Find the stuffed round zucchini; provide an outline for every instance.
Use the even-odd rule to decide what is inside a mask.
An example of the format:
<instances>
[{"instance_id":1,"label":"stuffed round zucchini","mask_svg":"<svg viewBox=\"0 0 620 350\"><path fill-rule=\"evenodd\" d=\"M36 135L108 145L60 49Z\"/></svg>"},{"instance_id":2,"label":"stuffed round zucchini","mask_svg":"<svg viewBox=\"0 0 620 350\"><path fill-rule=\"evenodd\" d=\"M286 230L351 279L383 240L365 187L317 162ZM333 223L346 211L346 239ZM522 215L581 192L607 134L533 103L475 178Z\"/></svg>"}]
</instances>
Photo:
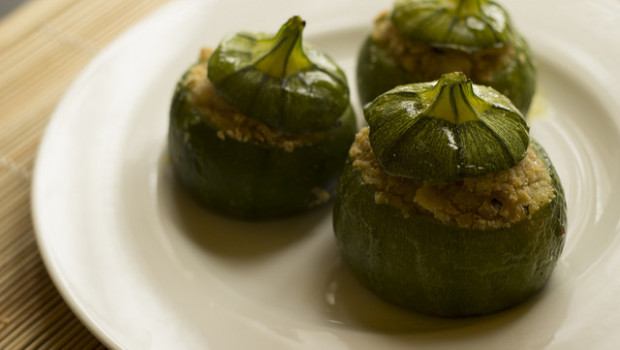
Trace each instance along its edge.
<instances>
[{"instance_id":1,"label":"stuffed round zucchini","mask_svg":"<svg viewBox=\"0 0 620 350\"><path fill-rule=\"evenodd\" d=\"M199 200L212 209L237 217L255 219L283 216L304 211L329 201L336 188L337 179L356 131L356 120L349 102L349 92L345 75L331 58L309 45L302 42L302 33L305 23L298 17L292 17L275 35L240 33L222 41L214 52L204 48L199 59L178 82L171 107L168 142L171 161L176 174L181 181Z\"/></svg>"},{"instance_id":2,"label":"stuffed round zucchini","mask_svg":"<svg viewBox=\"0 0 620 350\"><path fill-rule=\"evenodd\" d=\"M535 91L536 73L530 52L525 41L515 29L506 11L494 1L480 0L397 0L391 12L382 14L376 19L373 31L366 40L359 53L357 67L357 84L361 101L364 105L380 94L398 85L436 80L442 74L461 70L476 83L491 86L509 98L522 113L526 115Z\"/></svg>"},{"instance_id":3,"label":"stuffed round zucchini","mask_svg":"<svg viewBox=\"0 0 620 350\"><path fill-rule=\"evenodd\" d=\"M422 313L450 317L481 315L499 311L521 302L540 289L549 278L564 245L566 226L565 198L558 176L543 148L529 137L528 127L518 110L503 96L491 88L473 84L461 72L442 75L438 81L400 86L381 95L366 107L364 113L369 125L357 134L341 177L334 210L334 231L343 257L357 277L370 289L387 300Z\"/></svg>"}]
</instances>

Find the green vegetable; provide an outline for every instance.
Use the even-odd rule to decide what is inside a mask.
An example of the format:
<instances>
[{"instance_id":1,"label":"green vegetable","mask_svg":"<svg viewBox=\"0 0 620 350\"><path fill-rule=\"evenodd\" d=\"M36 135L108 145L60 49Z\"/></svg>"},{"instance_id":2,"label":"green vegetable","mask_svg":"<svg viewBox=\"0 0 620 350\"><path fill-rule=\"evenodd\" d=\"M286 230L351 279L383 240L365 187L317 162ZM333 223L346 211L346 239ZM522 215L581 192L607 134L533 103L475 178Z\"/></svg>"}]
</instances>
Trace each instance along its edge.
<instances>
[{"instance_id":1,"label":"green vegetable","mask_svg":"<svg viewBox=\"0 0 620 350\"><path fill-rule=\"evenodd\" d=\"M512 33L506 20L508 16L501 6L492 1L480 0L468 0L448 1L444 0L430 1L397 0L390 18L402 34L410 39L432 44L436 47L449 48L472 52L482 49L494 48L500 45L505 45L510 42Z\"/></svg>"},{"instance_id":2,"label":"green vegetable","mask_svg":"<svg viewBox=\"0 0 620 350\"><path fill-rule=\"evenodd\" d=\"M406 219L399 209L387 204L376 204L374 189L363 181L359 172L348 161L340 179L339 191L336 197L334 215L334 227L341 254L356 276L370 289L383 298L396 304L422 313L450 317L481 315L499 311L520 303L542 288L551 275L564 244L566 220L565 200L560 182L549 160L538 145L535 151L543 158L551 173L556 197L548 204L534 213L530 219L524 220L508 228L486 229L464 229L456 225L444 224L425 214L412 214Z\"/></svg>"},{"instance_id":3,"label":"green vegetable","mask_svg":"<svg viewBox=\"0 0 620 350\"><path fill-rule=\"evenodd\" d=\"M393 303L422 313L448 317L481 315L496 312L520 303L542 288L551 275L563 248L566 230L566 202L559 178L548 156L540 145L529 138L527 126L520 115L503 96L490 88L471 84L461 73L443 75L437 82L413 84L396 88L380 96L364 109L369 126L368 142L371 152L358 151L376 161L376 166L368 166L371 171L367 174L352 150L341 176L335 201L333 222L336 239L344 260L364 285L381 297ZM465 182L502 171L518 181L518 171L512 170L524 157L529 145L549 175L549 194L534 212L527 206L522 206L524 217L495 224L484 221L479 225L468 225L438 218L436 213L418 203L419 189L429 184L438 188L463 188ZM392 191L399 200L391 202L377 187L379 183L385 184L385 191ZM433 196L431 202L448 198L453 202L460 200L446 192ZM493 197L487 202L501 210L503 203ZM384 172L384 177L367 177L378 172ZM486 182L477 179L477 186L485 186ZM531 191L540 191L540 187L533 187Z\"/></svg>"},{"instance_id":4,"label":"green vegetable","mask_svg":"<svg viewBox=\"0 0 620 350\"><path fill-rule=\"evenodd\" d=\"M305 211L329 201L336 188L337 180L356 130L356 118L348 102L349 96L345 76L330 58L302 43L300 35L305 23L297 17L292 17L275 36L243 33L224 40L210 58L196 62L178 82L171 107L168 139L171 161L178 179L200 201L210 208L240 218L261 219L285 216ZM198 76L196 72L206 72L209 76ZM200 90L201 85L214 87Z\"/></svg>"},{"instance_id":5,"label":"green vegetable","mask_svg":"<svg viewBox=\"0 0 620 350\"><path fill-rule=\"evenodd\" d=\"M349 91L345 75L333 60L324 53L305 43L302 46L302 33L305 23L298 17L292 17L275 36L263 34L241 33L224 40L215 51L209 62L209 78L216 87L217 91L243 113L272 127L293 132L308 132L329 129L349 106Z\"/></svg>"},{"instance_id":6,"label":"green vegetable","mask_svg":"<svg viewBox=\"0 0 620 350\"><path fill-rule=\"evenodd\" d=\"M515 29L506 11L496 2L483 0L398 0L389 15L380 17L376 22L374 31L365 41L358 56L357 73L357 83L361 101L364 105L380 94L398 85L435 80L442 74L455 71L463 71L476 83L491 86L509 98L522 113L526 115L535 91L536 71L527 44Z\"/></svg>"},{"instance_id":7,"label":"green vegetable","mask_svg":"<svg viewBox=\"0 0 620 350\"><path fill-rule=\"evenodd\" d=\"M451 181L485 174L509 168L525 157L529 143L528 126L521 115L508 100L489 87L472 84L463 73L449 73L441 77L438 81L400 86L380 96L364 110L371 131L370 139L374 152L388 174L420 180L441 181Z\"/></svg>"}]
</instances>

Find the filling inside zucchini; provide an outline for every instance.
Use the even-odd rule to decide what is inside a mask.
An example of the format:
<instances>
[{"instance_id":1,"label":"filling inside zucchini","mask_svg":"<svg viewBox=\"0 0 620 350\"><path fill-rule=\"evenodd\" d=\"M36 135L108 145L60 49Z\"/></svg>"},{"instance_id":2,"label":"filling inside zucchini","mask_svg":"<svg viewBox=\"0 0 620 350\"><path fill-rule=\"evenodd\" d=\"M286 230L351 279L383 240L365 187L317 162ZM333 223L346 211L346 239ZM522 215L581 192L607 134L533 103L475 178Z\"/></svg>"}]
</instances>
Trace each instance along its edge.
<instances>
[{"instance_id":1,"label":"filling inside zucchini","mask_svg":"<svg viewBox=\"0 0 620 350\"><path fill-rule=\"evenodd\" d=\"M533 150L530 144L526 157L513 167L499 172L452 182L436 182L420 181L388 175L375 157L369 141L369 130L367 126L358 133L349 153L354 167L360 172L363 182L374 187L376 204L388 204L400 209L405 217L414 214L431 216L443 223L455 224L464 228L484 229L507 227L521 220L529 218L538 210L550 202L555 196L550 175L546 166Z\"/></svg>"},{"instance_id":2,"label":"filling inside zucchini","mask_svg":"<svg viewBox=\"0 0 620 350\"><path fill-rule=\"evenodd\" d=\"M435 48L425 43L409 39L400 33L389 18L389 14L386 12L379 15L375 22L375 28L371 36L379 45L385 49L398 65L402 67L418 81L428 81L435 80L442 74L446 72L459 71L464 73L474 81L481 83L490 83L495 73L502 71L514 58L516 51L513 45L508 45L496 48L484 49L469 53L454 49Z\"/></svg>"},{"instance_id":3,"label":"filling inside zucchini","mask_svg":"<svg viewBox=\"0 0 620 350\"><path fill-rule=\"evenodd\" d=\"M212 49L204 48L200 54L198 63L192 66L183 81L183 85L187 87L189 91L188 101L197 108L201 115L218 129L218 135L221 139L230 138L242 142L250 142L264 144L268 146L280 148L291 153L295 148L312 145L325 136L325 131L300 134L287 132L275 129L256 119L248 117L226 101L215 89L207 76L207 63L212 53Z\"/></svg>"}]
</instances>

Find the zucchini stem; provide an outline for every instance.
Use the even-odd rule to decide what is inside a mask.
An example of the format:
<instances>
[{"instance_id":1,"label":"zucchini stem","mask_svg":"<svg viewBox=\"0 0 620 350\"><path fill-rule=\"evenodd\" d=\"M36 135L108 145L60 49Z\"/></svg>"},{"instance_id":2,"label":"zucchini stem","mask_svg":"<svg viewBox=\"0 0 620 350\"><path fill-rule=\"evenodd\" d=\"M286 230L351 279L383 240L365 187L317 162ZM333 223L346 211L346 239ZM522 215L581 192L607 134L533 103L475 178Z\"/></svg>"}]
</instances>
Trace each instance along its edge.
<instances>
[{"instance_id":1,"label":"zucchini stem","mask_svg":"<svg viewBox=\"0 0 620 350\"><path fill-rule=\"evenodd\" d=\"M457 6L456 13L458 17L463 17L474 16L481 17L482 11L482 5L486 0L460 0Z\"/></svg>"},{"instance_id":2,"label":"zucchini stem","mask_svg":"<svg viewBox=\"0 0 620 350\"><path fill-rule=\"evenodd\" d=\"M280 79L285 78L302 70L309 68L313 65L303 52L302 43L302 32L305 26L305 22L298 16L294 16L283 25L273 39L268 40L266 47L267 52L258 59L254 65L255 68L267 74Z\"/></svg>"},{"instance_id":3,"label":"zucchini stem","mask_svg":"<svg viewBox=\"0 0 620 350\"><path fill-rule=\"evenodd\" d=\"M479 111L486 109L483 102L474 94L471 80L468 79L466 75L460 72L454 72L442 76L438 81L434 88L428 92L430 98L435 101L428 107L425 114L441 119L445 120L454 124L459 124L470 121L475 121L480 120Z\"/></svg>"}]
</instances>

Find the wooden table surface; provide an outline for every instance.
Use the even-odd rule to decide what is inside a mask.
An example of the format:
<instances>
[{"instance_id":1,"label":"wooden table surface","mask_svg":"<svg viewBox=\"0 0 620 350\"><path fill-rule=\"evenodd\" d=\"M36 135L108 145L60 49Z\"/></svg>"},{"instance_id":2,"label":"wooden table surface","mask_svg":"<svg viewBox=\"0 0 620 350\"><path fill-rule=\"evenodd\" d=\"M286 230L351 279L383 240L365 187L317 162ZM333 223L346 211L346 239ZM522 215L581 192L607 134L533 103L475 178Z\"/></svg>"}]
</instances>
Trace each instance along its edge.
<instances>
[{"instance_id":1,"label":"wooden table surface","mask_svg":"<svg viewBox=\"0 0 620 350\"><path fill-rule=\"evenodd\" d=\"M55 288L42 262L35 239L30 209L30 191L32 170L39 142L52 112L62 96L75 77L98 52L134 23L169 0L31 0L0 21L0 349L100 349L105 348L82 324L73 314Z\"/></svg>"}]
</instances>

